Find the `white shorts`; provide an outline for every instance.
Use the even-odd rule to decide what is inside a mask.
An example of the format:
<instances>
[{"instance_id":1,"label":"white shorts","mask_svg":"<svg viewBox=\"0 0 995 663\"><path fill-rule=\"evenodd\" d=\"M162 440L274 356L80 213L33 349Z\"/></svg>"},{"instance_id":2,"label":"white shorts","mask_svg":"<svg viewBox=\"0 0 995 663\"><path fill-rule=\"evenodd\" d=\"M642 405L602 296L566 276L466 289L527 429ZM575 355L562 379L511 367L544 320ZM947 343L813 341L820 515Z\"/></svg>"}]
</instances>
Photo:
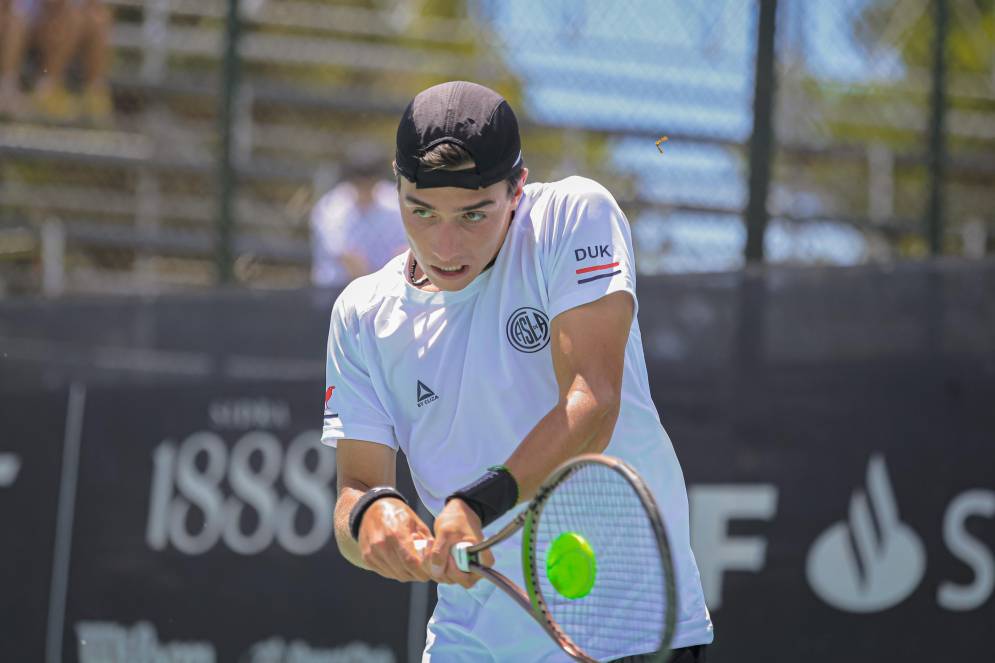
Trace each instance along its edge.
<instances>
[{"instance_id":1,"label":"white shorts","mask_svg":"<svg viewBox=\"0 0 995 663\"><path fill-rule=\"evenodd\" d=\"M439 600L427 627L426 647L422 659L423 663L519 663L523 662L568 663L572 661L525 611L488 580L480 580L472 589L466 590L457 585L440 585L438 589ZM509 573L516 585L522 578Z\"/></svg>"}]
</instances>

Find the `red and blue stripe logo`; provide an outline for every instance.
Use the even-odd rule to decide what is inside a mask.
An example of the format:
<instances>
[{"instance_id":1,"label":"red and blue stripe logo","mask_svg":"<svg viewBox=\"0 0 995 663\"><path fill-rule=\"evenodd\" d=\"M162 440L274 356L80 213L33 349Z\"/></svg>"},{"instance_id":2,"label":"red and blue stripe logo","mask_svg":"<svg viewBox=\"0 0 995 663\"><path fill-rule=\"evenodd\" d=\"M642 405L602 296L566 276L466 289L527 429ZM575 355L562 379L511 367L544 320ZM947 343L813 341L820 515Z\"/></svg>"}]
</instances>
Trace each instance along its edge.
<instances>
[{"instance_id":1,"label":"red and blue stripe logo","mask_svg":"<svg viewBox=\"0 0 995 663\"><path fill-rule=\"evenodd\" d=\"M609 278L621 273L622 270L618 269L608 272L604 270L611 270L619 266L619 262L612 263L581 268L576 270L576 275L581 275L596 272L604 272L591 276L578 279L577 283L582 284L605 278Z\"/></svg>"}]
</instances>

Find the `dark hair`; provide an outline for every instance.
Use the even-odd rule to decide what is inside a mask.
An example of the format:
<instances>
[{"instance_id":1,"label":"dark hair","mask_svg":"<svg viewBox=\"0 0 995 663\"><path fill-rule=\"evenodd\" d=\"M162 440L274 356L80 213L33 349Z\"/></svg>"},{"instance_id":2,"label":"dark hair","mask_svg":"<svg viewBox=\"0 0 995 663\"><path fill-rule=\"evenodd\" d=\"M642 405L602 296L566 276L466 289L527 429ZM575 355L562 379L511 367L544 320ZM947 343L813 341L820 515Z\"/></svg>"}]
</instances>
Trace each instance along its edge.
<instances>
[{"instance_id":1,"label":"dark hair","mask_svg":"<svg viewBox=\"0 0 995 663\"><path fill-rule=\"evenodd\" d=\"M446 170L453 171L466 169L475 166L474 159L468 152L458 145L453 143L442 143L432 148L419 158L420 165L433 170ZM509 196L513 196L516 192L525 163L520 162L505 179ZM400 177L395 165L395 177Z\"/></svg>"}]
</instances>

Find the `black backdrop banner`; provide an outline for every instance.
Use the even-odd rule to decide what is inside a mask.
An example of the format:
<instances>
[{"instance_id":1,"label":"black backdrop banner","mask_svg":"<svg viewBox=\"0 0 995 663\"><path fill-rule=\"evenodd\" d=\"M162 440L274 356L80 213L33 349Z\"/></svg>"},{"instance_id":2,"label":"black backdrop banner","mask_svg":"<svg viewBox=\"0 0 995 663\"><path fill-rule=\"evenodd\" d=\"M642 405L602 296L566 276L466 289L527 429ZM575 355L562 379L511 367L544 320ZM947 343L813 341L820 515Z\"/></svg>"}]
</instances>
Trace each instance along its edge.
<instances>
[{"instance_id":1,"label":"black backdrop banner","mask_svg":"<svg viewBox=\"0 0 995 663\"><path fill-rule=\"evenodd\" d=\"M158 660L267 662L320 660L389 662L406 659L410 586L387 581L350 566L335 549L332 523L335 483L334 451L319 444L318 411L322 390L311 383L245 385L208 384L193 388L89 389L86 394L63 648L65 662Z\"/></svg>"},{"instance_id":2,"label":"black backdrop banner","mask_svg":"<svg viewBox=\"0 0 995 663\"><path fill-rule=\"evenodd\" d=\"M995 380L974 364L937 366L864 363L827 370L775 369L750 382L750 388L703 408L674 407L664 416L689 483L694 549L717 631L710 661L918 661L995 660L995 647L987 633L995 613L995 441Z\"/></svg>"},{"instance_id":3,"label":"black backdrop banner","mask_svg":"<svg viewBox=\"0 0 995 663\"><path fill-rule=\"evenodd\" d=\"M16 661L44 660L56 530L68 397L67 390L5 395L0 401L0 530L0 622L3 634L0 659Z\"/></svg>"},{"instance_id":4,"label":"black backdrop banner","mask_svg":"<svg viewBox=\"0 0 995 663\"><path fill-rule=\"evenodd\" d=\"M417 648L428 592L363 573L342 560L330 535L334 451L318 447L324 339L333 292L316 290L284 294L230 293L121 301L0 304L0 528L0 615L4 628L4 660L42 660L46 648L61 647L66 661L403 661ZM995 660L990 630L995 606L995 261L973 263L943 262L885 268L784 270L640 280L640 323L654 398L685 471L691 506L693 544L717 631L710 662ZM46 342L59 352L37 351Z\"/></svg>"}]
</instances>

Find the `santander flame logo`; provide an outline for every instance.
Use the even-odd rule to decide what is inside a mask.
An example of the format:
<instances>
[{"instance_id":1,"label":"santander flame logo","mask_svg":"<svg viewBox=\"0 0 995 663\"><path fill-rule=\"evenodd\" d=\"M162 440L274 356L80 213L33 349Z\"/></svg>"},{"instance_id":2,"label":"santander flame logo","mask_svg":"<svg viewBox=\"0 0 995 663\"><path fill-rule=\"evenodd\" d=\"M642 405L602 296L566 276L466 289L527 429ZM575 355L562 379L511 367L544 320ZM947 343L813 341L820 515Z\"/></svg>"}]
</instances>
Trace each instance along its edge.
<instances>
[{"instance_id":1,"label":"santander flame logo","mask_svg":"<svg viewBox=\"0 0 995 663\"><path fill-rule=\"evenodd\" d=\"M806 573L810 586L823 601L841 610L862 613L881 611L898 604L910 595L922 580L925 568L925 553L922 541L912 529L900 521L896 502L883 457L875 453L868 463L866 491L858 489L852 494L847 521L837 522L817 538L809 552L806 565Z\"/></svg>"}]
</instances>

